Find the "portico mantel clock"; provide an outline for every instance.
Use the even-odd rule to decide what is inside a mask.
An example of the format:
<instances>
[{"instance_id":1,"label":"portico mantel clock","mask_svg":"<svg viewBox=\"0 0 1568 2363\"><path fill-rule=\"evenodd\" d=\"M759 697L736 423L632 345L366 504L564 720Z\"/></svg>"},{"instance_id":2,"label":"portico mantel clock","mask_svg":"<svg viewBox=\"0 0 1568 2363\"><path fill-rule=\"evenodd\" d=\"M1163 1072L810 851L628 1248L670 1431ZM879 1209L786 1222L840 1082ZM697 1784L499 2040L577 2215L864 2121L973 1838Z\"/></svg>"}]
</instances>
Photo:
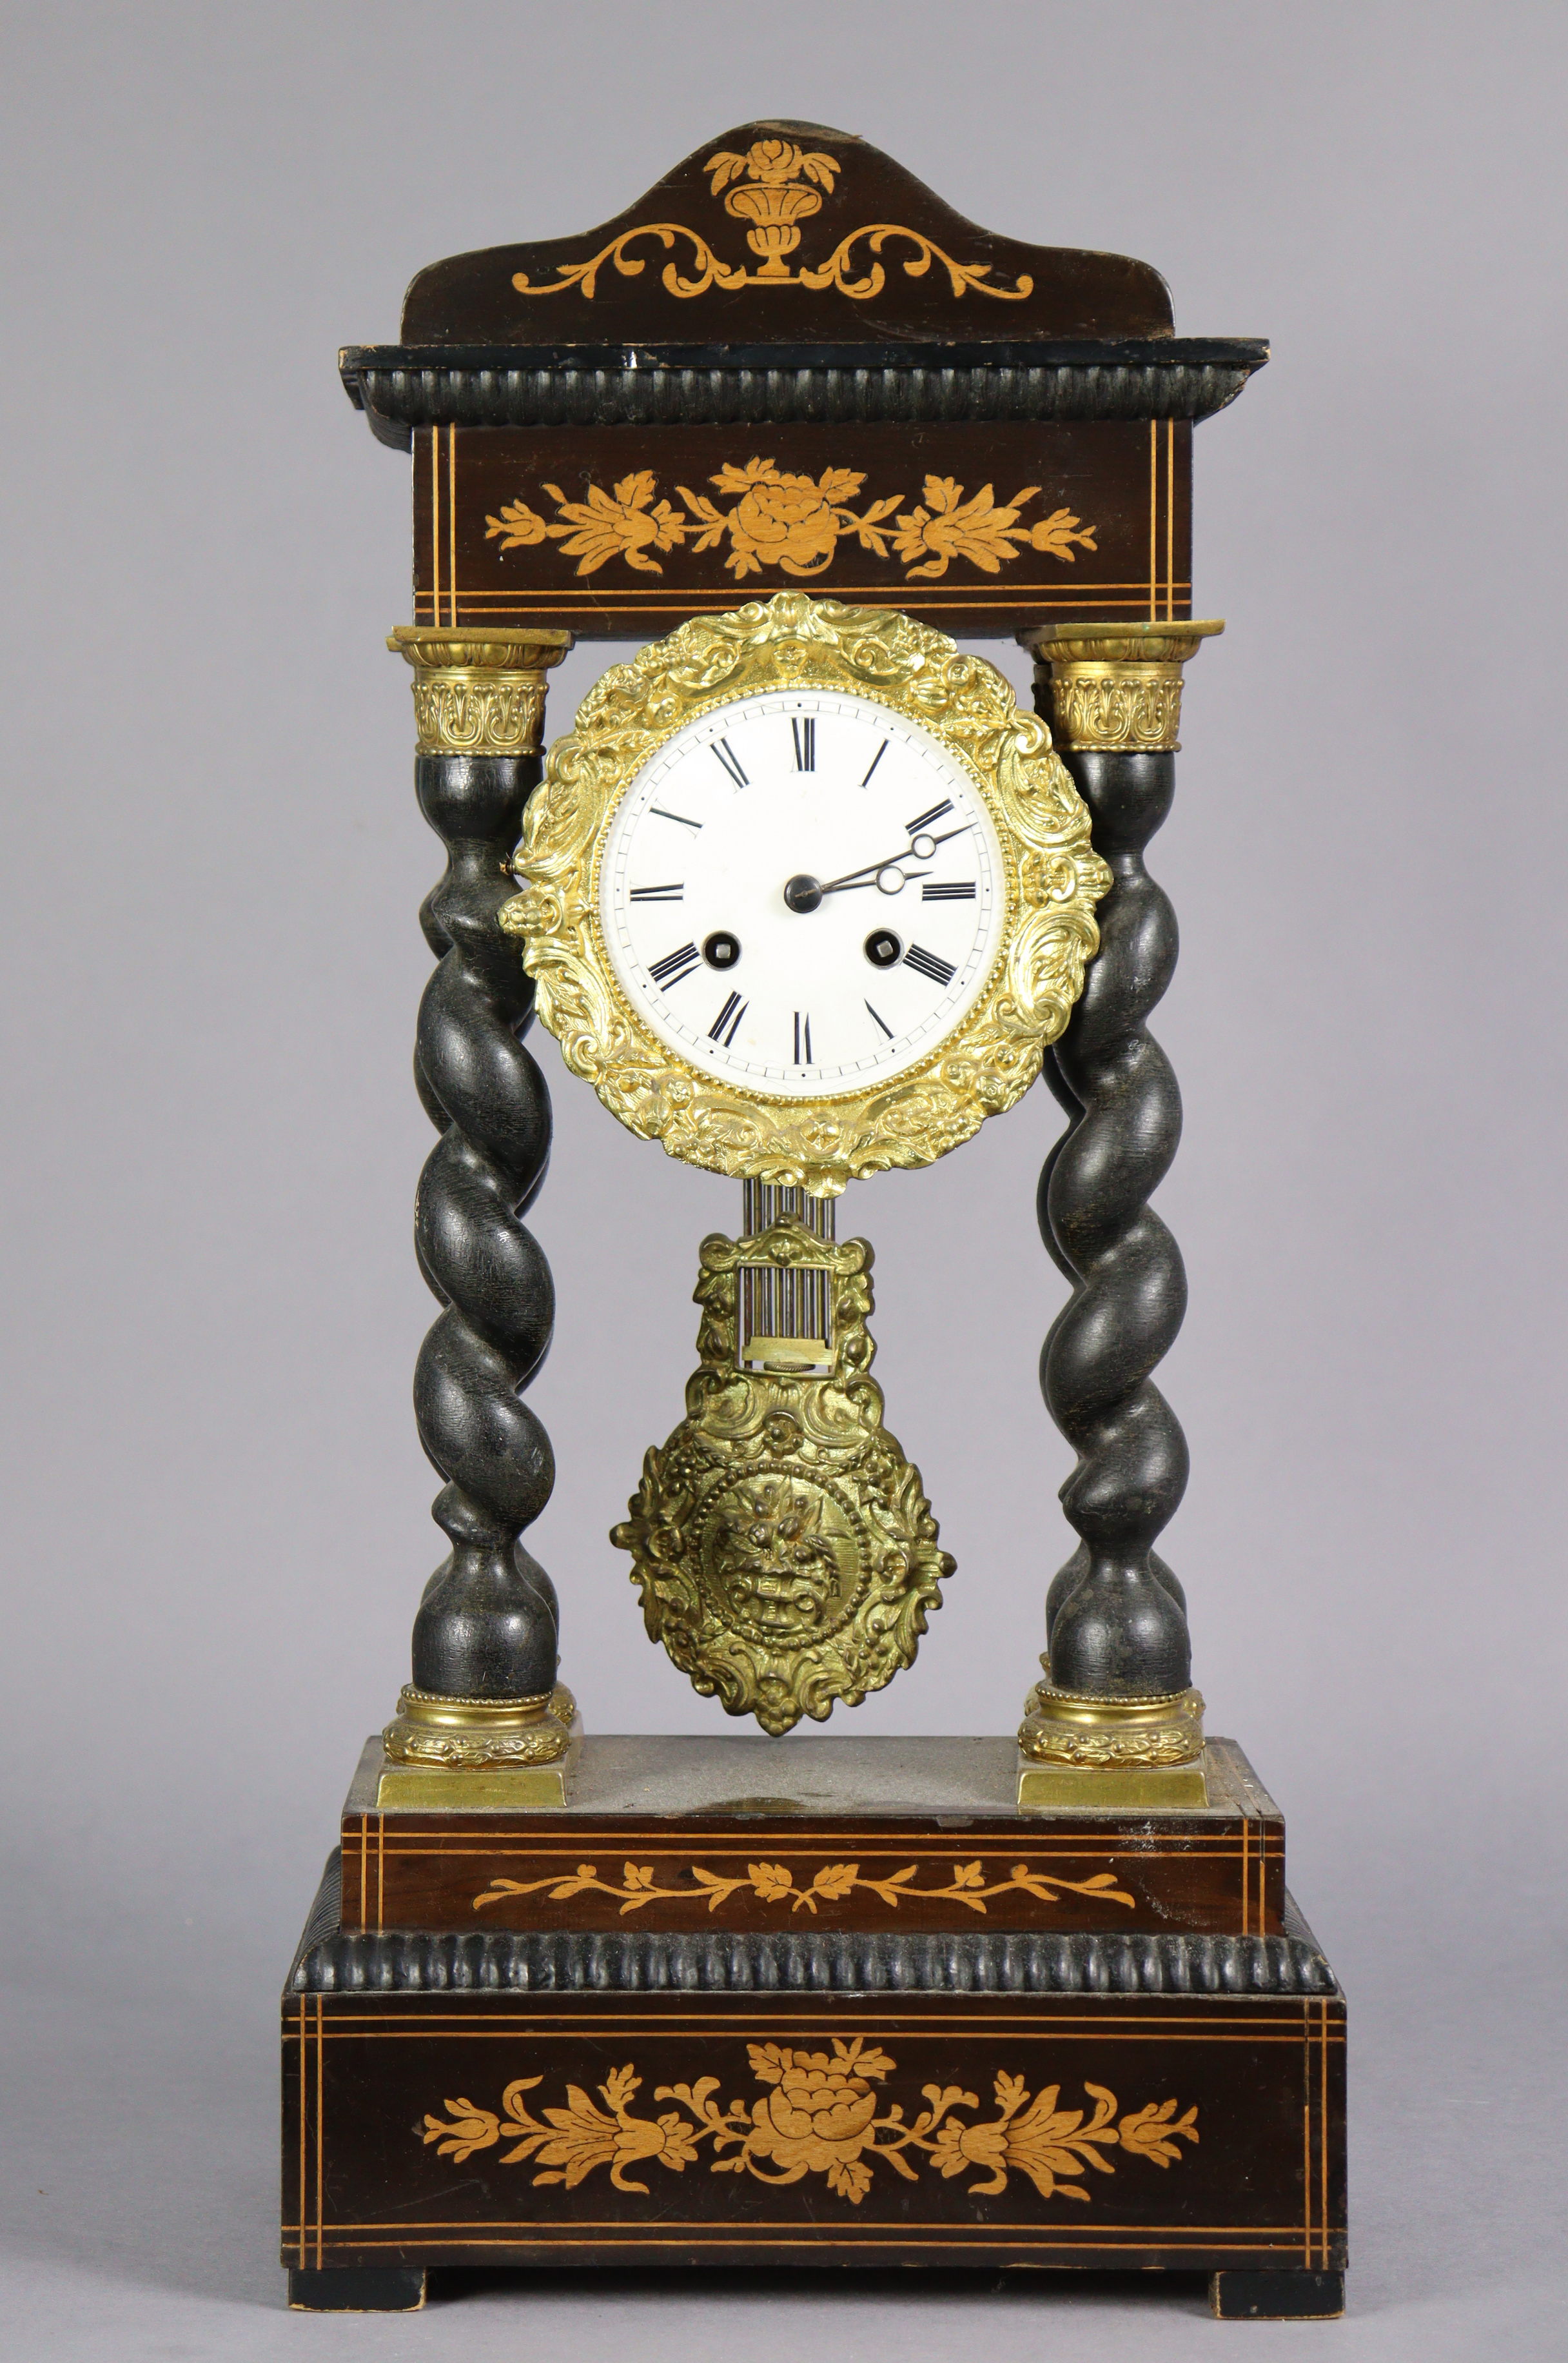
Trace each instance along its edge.
<instances>
[{"instance_id":1,"label":"portico mantel clock","mask_svg":"<svg viewBox=\"0 0 1568 2363\"><path fill-rule=\"evenodd\" d=\"M450 1550L424 1589L398 1711L360 1758L333 1861L284 1991L284 2258L298 2306L416 2305L431 2264L679 2261L889 2261L1204 2269L1220 2314L1337 2312L1345 2265L1343 1999L1285 1888L1284 1823L1235 1744L1205 1736L1182 1586L1155 1548L1186 1485L1186 1442L1152 1376L1183 1316L1181 1256L1148 1202L1175 1155L1180 1098L1145 1022L1175 966L1175 919L1143 856L1171 806L1183 666L1219 626L1191 614L1191 435L1267 358L1261 343L1176 338L1158 273L1129 259L1021 244L976 228L866 142L820 127L755 122L708 142L624 215L579 238L455 257L414 279L399 346L346 349L343 381L378 438L414 454L414 619L392 636L414 671L420 805L448 853L422 919L437 962L418 1017L415 1081L438 1137L417 1191L416 1249L440 1310L415 1369L415 1410ZM814 1735L909 1666L955 1561L872 1376L870 1245L837 1234L845 1192L959 1151L988 1116L1030 1122L1043 1080L1067 1116L1040 1179L1039 1231L1067 1290L1041 1356L1045 1402L1077 1458L1061 1495L1072 1544L1045 1600L1042 1679L999 1666L989 1736L894 1740ZM611 1538L628 1554L646 1630L699 1691L763 1735L606 1738L593 1732L594 1648L523 1542L554 1481L549 1439L525 1400L554 1321L548 1267L525 1220L549 1152L549 1095L522 1037L536 1015L607 1109L643 1140L738 1183L737 1226L697 1249L697 1367ZM576 638L635 640L543 756L547 675ZM1034 653L1038 713L969 642L1010 635ZM949 1537L969 1581L1012 1584L981 1532ZM982 1217L1023 1287L1032 1268L999 1207ZM590 1730L558 1674L563 1614Z\"/></svg>"}]
</instances>

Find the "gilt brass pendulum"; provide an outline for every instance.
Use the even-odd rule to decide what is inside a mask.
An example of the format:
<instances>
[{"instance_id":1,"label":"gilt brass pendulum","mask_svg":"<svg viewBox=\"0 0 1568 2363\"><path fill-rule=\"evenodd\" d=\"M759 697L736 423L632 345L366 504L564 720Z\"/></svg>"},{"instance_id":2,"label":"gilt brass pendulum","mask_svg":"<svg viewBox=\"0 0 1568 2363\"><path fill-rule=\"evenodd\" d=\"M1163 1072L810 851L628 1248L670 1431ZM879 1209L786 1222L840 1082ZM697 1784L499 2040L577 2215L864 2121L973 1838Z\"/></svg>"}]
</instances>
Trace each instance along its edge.
<instances>
[{"instance_id":1,"label":"gilt brass pendulum","mask_svg":"<svg viewBox=\"0 0 1568 2363\"><path fill-rule=\"evenodd\" d=\"M662 1448L649 1449L629 1518L613 1530L612 1541L632 1554L647 1630L699 1690L779 1736L805 1715L823 1721L839 1700L856 1705L910 1663L955 1560L943 1550L920 1475L882 1425L883 1394L870 1376L871 1248L863 1239L835 1240L833 1200L746 1182L743 1237L709 1236L701 1248L699 1367L686 1385L687 1416Z\"/></svg>"}]
</instances>

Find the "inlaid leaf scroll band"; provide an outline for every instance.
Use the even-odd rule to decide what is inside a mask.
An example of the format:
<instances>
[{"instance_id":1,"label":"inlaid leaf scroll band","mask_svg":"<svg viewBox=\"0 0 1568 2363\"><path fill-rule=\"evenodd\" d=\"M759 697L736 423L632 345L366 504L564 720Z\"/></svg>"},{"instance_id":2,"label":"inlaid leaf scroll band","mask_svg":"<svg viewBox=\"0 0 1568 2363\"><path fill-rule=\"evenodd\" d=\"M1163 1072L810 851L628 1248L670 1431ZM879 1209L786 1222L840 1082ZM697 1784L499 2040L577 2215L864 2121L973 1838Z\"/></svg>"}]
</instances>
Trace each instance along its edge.
<instances>
[{"instance_id":1,"label":"inlaid leaf scroll band","mask_svg":"<svg viewBox=\"0 0 1568 2363\"><path fill-rule=\"evenodd\" d=\"M587 1892L620 1899L620 1916L625 1916L651 1903L705 1903L711 1915L738 1892L747 1890L765 1903L787 1903L792 1914L803 1909L815 1917L820 1903L837 1903L856 1892L871 1892L893 1909L905 1900L954 1902L984 1917L988 1898L1023 1893L1049 1905L1064 1892L1134 1908L1135 1898L1116 1885L1114 1873L1105 1870L1078 1882L1032 1870L1025 1864L1015 1864L1006 1879L987 1884L981 1860L955 1866L947 1887L917 1888L918 1864L911 1864L883 1878L863 1877L859 1862L834 1862L817 1870L808 1887L797 1887L788 1866L760 1861L747 1864L745 1876L723 1877L698 1865L690 1866L690 1888L658 1886L653 1868L627 1861L623 1865L623 1884L602 1880L594 1863L580 1863L572 1874L555 1873L525 1883L499 1877L472 1900L476 1910L496 1902L548 1890L550 1901L566 1901Z\"/></svg>"}]
</instances>

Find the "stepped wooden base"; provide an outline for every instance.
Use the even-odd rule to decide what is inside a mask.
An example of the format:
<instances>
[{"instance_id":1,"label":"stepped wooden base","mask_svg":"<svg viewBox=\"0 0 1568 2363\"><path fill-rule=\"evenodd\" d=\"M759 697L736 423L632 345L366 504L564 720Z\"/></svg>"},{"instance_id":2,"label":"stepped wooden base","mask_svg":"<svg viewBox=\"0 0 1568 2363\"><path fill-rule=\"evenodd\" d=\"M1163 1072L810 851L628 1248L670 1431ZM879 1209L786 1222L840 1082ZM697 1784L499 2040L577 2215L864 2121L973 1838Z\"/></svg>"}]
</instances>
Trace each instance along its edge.
<instances>
[{"instance_id":1,"label":"stepped wooden base","mask_svg":"<svg viewBox=\"0 0 1568 2363\"><path fill-rule=\"evenodd\" d=\"M1049 1814L1018 1808L1015 1745L998 1739L776 1741L646 1737L588 1740L566 1810L477 1809L450 1812L379 1809L384 1766L380 1739L368 1742L341 1817L343 1927L584 1931L650 1926L724 1931L829 1927L874 1933L890 1928L1143 1929L1266 1936L1281 1930L1284 1893L1284 1820L1233 1741L1213 1740L1205 1750L1208 1806L1139 1798L1106 1811L1097 1774L1081 1775L1084 1803Z\"/></svg>"},{"instance_id":2,"label":"stepped wooden base","mask_svg":"<svg viewBox=\"0 0 1568 2363\"><path fill-rule=\"evenodd\" d=\"M283 1999L283 2254L295 2305L389 2308L417 2304L426 2267L460 2265L969 2265L1209 2271L1216 2312L1231 2316L1335 2312L1344 2262L1344 2005L1330 1968L1284 1890L1283 1825L1237 1748L1217 1740L1210 1805L1184 1814L1019 1815L1011 1741L591 1741L566 1814L376 1814L376 1752L369 1749Z\"/></svg>"}]
</instances>

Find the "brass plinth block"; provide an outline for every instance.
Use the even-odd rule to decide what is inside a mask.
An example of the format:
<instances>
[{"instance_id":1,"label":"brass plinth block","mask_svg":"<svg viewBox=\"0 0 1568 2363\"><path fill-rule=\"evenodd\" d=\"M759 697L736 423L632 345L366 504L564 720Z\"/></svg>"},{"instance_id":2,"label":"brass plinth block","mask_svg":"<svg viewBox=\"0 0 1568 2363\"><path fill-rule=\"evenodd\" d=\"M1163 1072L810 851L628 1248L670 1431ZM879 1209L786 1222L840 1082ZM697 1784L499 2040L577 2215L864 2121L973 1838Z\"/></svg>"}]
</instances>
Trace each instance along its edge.
<instances>
[{"instance_id":1,"label":"brass plinth block","mask_svg":"<svg viewBox=\"0 0 1568 2363\"><path fill-rule=\"evenodd\" d=\"M411 1809L478 1810L503 1804L528 1807L564 1804L581 1741L581 1725L571 1692L559 1684L553 1692L530 1698L501 1701L447 1697L405 1687L400 1695L398 1714L382 1734L387 1763L380 1777L377 1805Z\"/></svg>"},{"instance_id":2,"label":"brass plinth block","mask_svg":"<svg viewBox=\"0 0 1568 2363\"><path fill-rule=\"evenodd\" d=\"M1223 632L1223 621L1047 625L1019 636L1034 659L1038 680L1050 679L1054 737L1058 746L1080 750L1171 751L1177 750L1183 666L1197 653L1204 638Z\"/></svg>"},{"instance_id":3,"label":"brass plinth block","mask_svg":"<svg viewBox=\"0 0 1568 2363\"><path fill-rule=\"evenodd\" d=\"M1106 1697L1062 1691L1046 1679L1030 1693L1020 1732L1019 1807L1058 1807L1069 1802L1117 1807L1145 1804L1201 1805L1208 1802L1203 1765L1203 1699L1197 1690L1151 1696Z\"/></svg>"},{"instance_id":4,"label":"brass plinth block","mask_svg":"<svg viewBox=\"0 0 1568 2363\"><path fill-rule=\"evenodd\" d=\"M558 1761L547 1765L472 1766L445 1767L389 1763L381 1771L377 1790L377 1811L460 1813L556 1810L569 1805L583 1742L580 1718L570 1726L566 1751Z\"/></svg>"},{"instance_id":5,"label":"brass plinth block","mask_svg":"<svg viewBox=\"0 0 1568 2363\"><path fill-rule=\"evenodd\" d=\"M418 753L515 756L535 752L542 742L547 672L564 658L575 642L572 633L538 628L475 630L399 626L386 643L413 667Z\"/></svg>"},{"instance_id":6,"label":"brass plinth block","mask_svg":"<svg viewBox=\"0 0 1568 2363\"><path fill-rule=\"evenodd\" d=\"M1209 1801L1204 1758L1187 1765L1077 1767L1036 1762L1019 1751L1017 1798L1020 1812L1176 1811L1205 1807Z\"/></svg>"}]
</instances>

